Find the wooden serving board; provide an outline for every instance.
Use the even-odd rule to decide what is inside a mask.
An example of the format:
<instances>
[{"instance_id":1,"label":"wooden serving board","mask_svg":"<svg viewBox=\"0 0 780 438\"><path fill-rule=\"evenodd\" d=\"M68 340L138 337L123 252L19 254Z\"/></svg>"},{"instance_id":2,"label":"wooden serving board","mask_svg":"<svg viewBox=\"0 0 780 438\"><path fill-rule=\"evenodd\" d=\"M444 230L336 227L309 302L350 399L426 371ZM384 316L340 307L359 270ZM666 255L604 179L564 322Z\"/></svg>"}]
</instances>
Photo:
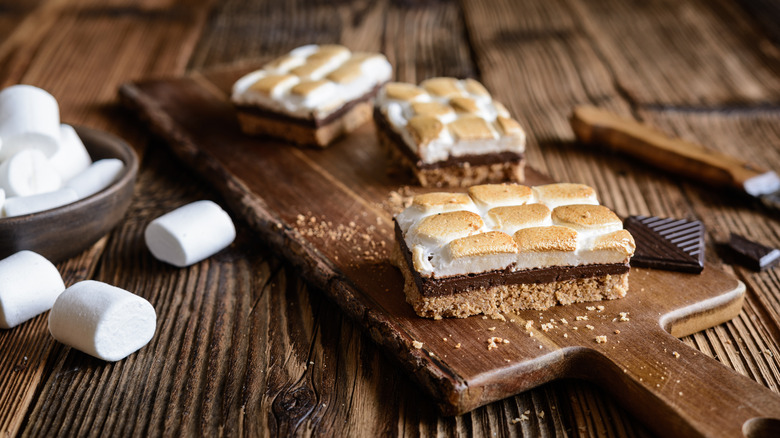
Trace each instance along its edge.
<instances>
[{"instance_id":1,"label":"wooden serving board","mask_svg":"<svg viewBox=\"0 0 780 438\"><path fill-rule=\"evenodd\" d=\"M357 321L415 377L446 414L459 414L559 378L577 378L593 381L605 388L657 432L664 435L701 434L709 436L737 436L745 428L761 430L774 424L763 420L746 421L760 417L780 417L780 399L764 387L732 371L676 338L725 322L739 313L745 289L741 282L708 265L701 275L632 268L627 298L506 315L506 321L473 317L465 319L430 320L417 317L403 299L401 274L387 262L393 242L392 215L401 197L423 191L405 186L406 182L386 175L384 157L378 147L371 123L325 150L301 148L270 140L242 135L227 95L233 82L253 66L237 66L181 78L145 81L122 86L121 98L151 124L152 129L167 139L178 156L221 191L234 215L243 217L264 239L286 256L311 283L325 291L349 315ZM532 185L551 181L530 168L527 182ZM487 344L492 336L509 340L490 350ZM606 343L596 343L596 336L606 336Z\"/></svg>"}]
</instances>

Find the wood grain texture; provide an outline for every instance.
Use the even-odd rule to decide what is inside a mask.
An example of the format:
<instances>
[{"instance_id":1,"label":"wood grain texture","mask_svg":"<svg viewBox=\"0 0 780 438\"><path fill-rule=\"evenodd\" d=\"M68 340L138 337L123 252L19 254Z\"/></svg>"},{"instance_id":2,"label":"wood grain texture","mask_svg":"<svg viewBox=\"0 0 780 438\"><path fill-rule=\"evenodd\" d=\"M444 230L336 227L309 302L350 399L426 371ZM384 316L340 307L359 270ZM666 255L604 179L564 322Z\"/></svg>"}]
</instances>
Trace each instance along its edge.
<instances>
[{"instance_id":1,"label":"wood grain texture","mask_svg":"<svg viewBox=\"0 0 780 438\"><path fill-rule=\"evenodd\" d=\"M666 175L619 155L587 153L575 145L566 119L573 104L590 103L655 124L677 135L779 169L776 144L777 6L771 1L725 0L671 4L659 0L615 5L581 0L498 2L485 6L475 1L284 2L227 0L210 9L206 1L50 0L37 2L0 1L0 78L3 84L25 82L56 89L65 120L118 134L146 154L127 224L79 256L59 265L67 285L87 277L114 281L152 299L158 312L173 318L145 353L145 362L117 367L90 361L89 357L49 342L44 315L26 324L24 329L0 333L0 435L91 434L153 435L170 434L332 435L489 436L650 436L646 429L612 397L586 381L555 382L456 417L439 417L415 385L336 304L305 283L241 223L238 243L208 263L184 270L164 269L148 255L139 240L146 220L194 199L221 199L204 183L192 177L160 143L151 142L131 114L115 107L116 85L127 80L180 73L185 69L268 59L295 46L317 40L385 51L395 64L398 79L415 80L438 73L478 77L503 98L528 128L533 165L557 179L575 180L596 186L605 202L625 214L651 214L704 219L708 229L706 259L734 273L749 286L743 312L733 321L684 339L687 344L777 391L780 283L775 272L753 273L735 265L717 244L732 230L778 245L777 217L748 203ZM240 281L217 280L229 264ZM124 264L134 276L143 273L142 280L126 278ZM642 26L642 33L630 33L629 22ZM207 356L195 344L219 351ZM203 286L209 296L194 303ZM665 34L691 36L671 41ZM617 6L599 17L601 7ZM527 411L528 420L513 422ZM230 305L218 296L234 297ZM722 112L730 104L737 111Z\"/></svg>"}]
</instances>

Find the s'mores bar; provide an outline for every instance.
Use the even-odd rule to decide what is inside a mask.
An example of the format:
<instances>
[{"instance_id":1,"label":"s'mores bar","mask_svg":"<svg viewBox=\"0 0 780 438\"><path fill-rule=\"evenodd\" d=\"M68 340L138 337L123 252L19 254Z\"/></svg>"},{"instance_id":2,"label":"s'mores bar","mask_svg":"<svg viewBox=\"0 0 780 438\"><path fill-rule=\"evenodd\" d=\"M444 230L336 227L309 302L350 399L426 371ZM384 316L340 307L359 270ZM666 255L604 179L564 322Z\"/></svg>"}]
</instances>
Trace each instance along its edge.
<instances>
[{"instance_id":1,"label":"s'mores bar","mask_svg":"<svg viewBox=\"0 0 780 438\"><path fill-rule=\"evenodd\" d=\"M415 196L411 205L395 217L396 244L393 259L403 274L406 299L420 316L438 319L442 317L465 317L478 314L493 315L527 309L543 310L557 304L622 298L628 291L629 262L636 245L631 234L625 230L619 217L606 207L599 205L593 188L578 184L554 184L531 187L515 184L491 184L470 187L467 193L430 193Z\"/></svg>"},{"instance_id":2,"label":"s'mores bar","mask_svg":"<svg viewBox=\"0 0 780 438\"><path fill-rule=\"evenodd\" d=\"M261 69L245 75L234 84L231 100L237 108L239 121L244 132L248 134L268 135L299 144L311 144L325 147L342 134L351 132L371 118L372 100L381 86L391 78L393 68L382 54L352 52L342 45L307 45L294 49L289 53L267 64Z\"/></svg>"},{"instance_id":3,"label":"s'mores bar","mask_svg":"<svg viewBox=\"0 0 780 438\"><path fill-rule=\"evenodd\" d=\"M503 105L494 100L482 84L472 79L459 80L447 77L438 77L425 80L418 86L412 84L393 82L386 84L378 94L374 110L374 116L379 143L387 151L395 169L409 169L423 187L466 187L476 184L509 181L523 182L524 178L525 133L519 123L513 119Z\"/></svg>"}]
</instances>

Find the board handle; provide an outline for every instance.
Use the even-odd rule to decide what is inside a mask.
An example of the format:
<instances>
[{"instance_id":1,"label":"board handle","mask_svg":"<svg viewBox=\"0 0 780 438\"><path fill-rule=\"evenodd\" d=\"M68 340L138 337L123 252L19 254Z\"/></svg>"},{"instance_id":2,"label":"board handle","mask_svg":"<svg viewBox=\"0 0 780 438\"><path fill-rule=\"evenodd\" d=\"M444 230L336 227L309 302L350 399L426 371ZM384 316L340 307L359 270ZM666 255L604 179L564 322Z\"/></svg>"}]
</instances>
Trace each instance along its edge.
<instances>
[{"instance_id":1,"label":"board handle","mask_svg":"<svg viewBox=\"0 0 780 438\"><path fill-rule=\"evenodd\" d=\"M765 387L725 366L707 355L692 348L659 327L657 331L651 334L643 333L635 335L635 339L624 338L609 357L599 355L599 359L606 368L599 367L601 372L595 379L601 386L614 389L614 395L660 436L746 437L751 438L780 437L780 396ZM639 347L627 349L622 345Z\"/></svg>"},{"instance_id":2,"label":"board handle","mask_svg":"<svg viewBox=\"0 0 780 438\"><path fill-rule=\"evenodd\" d=\"M580 142L587 144L603 144L615 150L625 153L657 167L680 175L698 180L713 186L728 187L750 192L752 184L761 184L763 175L770 174L768 170L716 151L707 149L700 145L677 138L673 138L654 128L631 119L622 117L608 111L591 106L577 106L569 119L574 132Z\"/></svg>"}]
</instances>

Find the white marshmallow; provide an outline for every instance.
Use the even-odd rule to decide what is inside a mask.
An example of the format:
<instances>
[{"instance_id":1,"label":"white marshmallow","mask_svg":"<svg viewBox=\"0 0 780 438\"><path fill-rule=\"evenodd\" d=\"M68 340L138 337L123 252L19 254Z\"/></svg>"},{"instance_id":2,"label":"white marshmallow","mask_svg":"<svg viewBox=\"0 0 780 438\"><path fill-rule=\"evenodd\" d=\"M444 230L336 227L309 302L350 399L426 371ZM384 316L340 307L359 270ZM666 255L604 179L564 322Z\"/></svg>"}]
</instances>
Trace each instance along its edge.
<instances>
[{"instance_id":1,"label":"white marshmallow","mask_svg":"<svg viewBox=\"0 0 780 438\"><path fill-rule=\"evenodd\" d=\"M10 256L0 261L0 328L9 329L38 315L50 309L59 295L65 290L65 286L58 270L50 261L35 252L24 250Z\"/></svg>"},{"instance_id":2,"label":"white marshmallow","mask_svg":"<svg viewBox=\"0 0 780 438\"><path fill-rule=\"evenodd\" d=\"M51 209L72 203L78 200L78 196L76 192L69 188L65 188L56 191L29 196L8 197L3 205L3 210L6 217L19 216Z\"/></svg>"},{"instance_id":3,"label":"white marshmallow","mask_svg":"<svg viewBox=\"0 0 780 438\"><path fill-rule=\"evenodd\" d=\"M0 165L0 187L6 190L9 196L27 196L54 191L62 187L62 180L58 173L41 151L34 149L26 149L18 152Z\"/></svg>"},{"instance_id":4,"label":"white marshmallow","mask_svg":"<svg viewBox=\"0 0 780 438\"><path fill-rule=\"evenodd\" d=\"M145 299L123 289L102 282L87 280L75 284L67 289L58 297L51 310L48 323L51 335L58 341L90 355L111 362L121 360L146 345L152 338L156 329L156 313L154 307Z\"/></svg>"},{"instance_id":5,"label":"white marshmallow","mask_svg":"<svg viewBox=\"0 0 780 438\"><path fill-rule=\"evenodd\" d=\"M60 133L60 118L58 105L56 99L46 91L30 85L15 85L4 89L0 93L0 136L3 140L3 144L0 150L0 160L4 160L25 149L37 149L44 153L45 157L50 157L57 151Z\"/></svg>"},{"instance_id":6,"label":"white marshmallow","mask_svg":"<svg viewBox=\"0 0 780 438\"><path fill-rule=\"evenodd\" d=\"M157 218L148 225L145 231L145 237L146 245L155 258L179 267L189 266L207 258L228 246L235 239L236 233L235 227L228 214L214 202L205 200L195 202L181 207Z\"/></svg>"},{"instance_id":7,"label":"white marshmallow","mask_svg":"<svg viewBox=\"0 0 780 438\"><path fill-rule=\"evenodd\" d=\"M111 185L119 176L124 167L124 163L118 159L112 158L95 161L87 169L70 179L65 185L65 187L72 189L78 194L78 198L82 199L97 193Z\"/></svg>"},{"instance_id":8,"label":"white marshmallow","mask_svg":"<svg viewBox=\"0 0 780 438\"><path fill-rule=\"evenodd\" d=\"M0 217L4 217L5 213L4 212L4 203L5 205L6 196L5 192L1 187L0 189Z\"/></svg>"},{"instance_id":9,"label":"white marshmallow","mask_svg":"<svg viewBox=\"0 0 780 438\"><path fill-rule=\"evenodd\" d=\"M61 177L64 183L78 174L84 171L92 164L92 160L83 143L73 127L62 123L60 131L60 143L58 151L48 160L57 171Z\"/></svg>"}]
</instances>

